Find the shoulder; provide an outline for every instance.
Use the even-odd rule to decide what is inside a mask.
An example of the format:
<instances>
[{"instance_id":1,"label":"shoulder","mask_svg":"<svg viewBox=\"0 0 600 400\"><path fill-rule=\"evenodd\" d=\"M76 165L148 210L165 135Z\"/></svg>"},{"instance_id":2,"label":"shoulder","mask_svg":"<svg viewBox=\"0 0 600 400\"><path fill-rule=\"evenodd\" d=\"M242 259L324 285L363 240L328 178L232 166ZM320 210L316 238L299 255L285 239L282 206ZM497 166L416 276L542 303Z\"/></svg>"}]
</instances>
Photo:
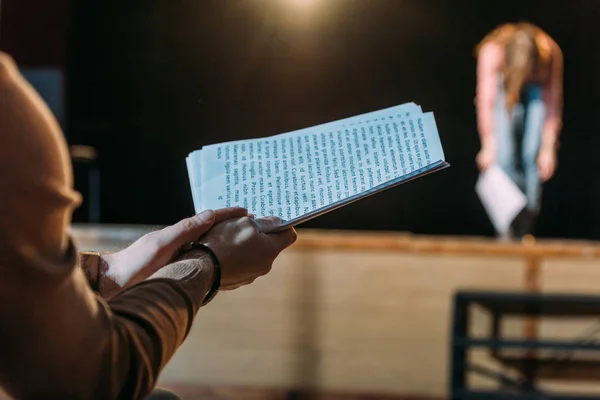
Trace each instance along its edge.
<instances>
[{"instance_id":1,"label":"shoulder","mask_svg":"<svg viewBox=\"0 0 600 400\"><path fill-rule=\"evenodd\" d=\"M548 61L561 60L563 56L562 50L556 41L546 33L543 33L538 40L538 45L540 48L540 52L542 53L542 57L547 59Z\"/></svg>"},{"instance_id":2,"label":"shoulder","mask_svg":"<svg viewBox=\"0 0 600 400\"><path fill-rule=\"evenodd\" d=\"M480 63L485 64L491 66L495 66L500 67L502 63L504 55L504 48L499 44L495 42L491 41L482 45L478 53L478 59Z\"/></svg>"},{"instance_id":3,"label":"shoulder","mask_svg":"<svg viewBox=\"0 0 600 400\"><path fill-rule=\"evenodd\" d=\"M17 69L17 67L12 57L4 52L0 51L0 76L3 76L8 75L14 73Z\"/></svg>"}]
</instances>

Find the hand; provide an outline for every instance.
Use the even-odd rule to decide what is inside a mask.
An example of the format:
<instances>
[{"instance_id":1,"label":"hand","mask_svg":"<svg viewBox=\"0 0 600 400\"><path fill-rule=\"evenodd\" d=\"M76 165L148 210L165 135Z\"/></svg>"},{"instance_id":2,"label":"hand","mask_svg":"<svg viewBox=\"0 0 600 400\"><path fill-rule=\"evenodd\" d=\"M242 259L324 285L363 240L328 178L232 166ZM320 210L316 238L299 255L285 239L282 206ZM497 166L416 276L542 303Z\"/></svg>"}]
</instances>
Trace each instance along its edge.
<instances>
[{"instance_id":1,"label":"hand","mask_svg":"<svg viewBox=\"0 0 600 400\"><path fill-rule=\"evenodd\" d=\"M214 225L232 218L239 218L247 215L247 210L240 208L226 208L215 211L208 210L189 218L184 219L176 224L148 234L142 237L128 247L116 253L102 255L100 278L100 294L104 297L109 297L117 291L143 281L159 269L173 261L182 246L190 242L199 240L201 236L210 230Z\"/></svg>"},{"instance_id":2,"label":"hand","mask_svg":"<svg viewBox=\"0 0 600 400\"><path fill-rule=\"evenodd\" d=\"M552 148L542 148L539 153L537 158L538 170L538 174L541 182L545 182L549 180L553 175L556 169L557 165L557 157L556 150Z\"/></svg>"},{"instance_id":3,"label":"hand","mask_svg":"<svg viewBox=\"0 0 600 400\"><path fill-rule=\"evenodd\" d=\"M477 155L476 160L477 165L481 172L483 172L493 165L495 161L495 151L492 147L488 146L482 148Z\"/></svg>"},{"instance_id":4,"label":"hand","mask_svg":"<svg viewBox=\"0 0 600 400\"><path fill-rule=\"evenodd\" d=\"M251 283L257 278L266 274L270 271L272 264L281 251L293 244L297 238L297 234L293 228L287 229L277 233L267 233L282 223L278 217L267 217L259 219L255 219L248 217L243 217L228 220L217 225L199 241L211 248L221 263L221 290L232 290Z\"/></svg>"}]
</instances>

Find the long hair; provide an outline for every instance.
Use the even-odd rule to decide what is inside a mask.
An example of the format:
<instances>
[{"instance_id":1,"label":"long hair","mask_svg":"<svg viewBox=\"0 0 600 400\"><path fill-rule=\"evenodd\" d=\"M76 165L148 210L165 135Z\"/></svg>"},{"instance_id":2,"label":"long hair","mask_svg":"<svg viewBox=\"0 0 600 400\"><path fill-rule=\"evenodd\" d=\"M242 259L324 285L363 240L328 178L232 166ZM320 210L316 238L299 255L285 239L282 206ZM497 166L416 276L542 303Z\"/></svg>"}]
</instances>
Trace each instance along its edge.
<instances>
[{"instance_id":1,"label":"long hair","mask_svg":"<svg viewBox=\"0 0 600 400\"><path fill-rule=\"evenodd\" d=\"M521 93L526 83L538 73L546 61L547 57L539 43L544 33L541 29L532 24L523 22L516 24L509 23L500 26L488 34L476 47L476 56L478 55L481 47L489 42L494 42L500 45L504 50L504 58L502 68L504 90L506 95L505 108L510 111L515 104L520 101Z\"/></svg>"}]
</instances>

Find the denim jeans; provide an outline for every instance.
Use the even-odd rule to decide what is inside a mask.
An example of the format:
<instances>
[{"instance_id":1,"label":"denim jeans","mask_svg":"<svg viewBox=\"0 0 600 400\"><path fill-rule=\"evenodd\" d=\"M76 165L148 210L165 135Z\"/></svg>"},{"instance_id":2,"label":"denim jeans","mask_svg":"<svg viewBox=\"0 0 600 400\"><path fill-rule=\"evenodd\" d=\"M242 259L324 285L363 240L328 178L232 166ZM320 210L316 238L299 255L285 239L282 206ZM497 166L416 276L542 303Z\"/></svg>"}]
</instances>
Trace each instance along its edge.
<instances>
[{"instance_id":1,"label":"denim jeans","mask_svg":"<svg viewBox=\"0 0 600 400\"><path fill-rule=\"evenodd\" d=\"M500 82L494 113L494 134L495 138L497 163L523 192L527 198L527 210L533 214L538 214L541 197L541 184L538 173L537 158L541 145L542 131L546 113L546 108L542 96L543 92L539 85L528 85L522 92L520 101L513 107L511 114L506 110L504 88Z\"/></svg>"}]
</instances>

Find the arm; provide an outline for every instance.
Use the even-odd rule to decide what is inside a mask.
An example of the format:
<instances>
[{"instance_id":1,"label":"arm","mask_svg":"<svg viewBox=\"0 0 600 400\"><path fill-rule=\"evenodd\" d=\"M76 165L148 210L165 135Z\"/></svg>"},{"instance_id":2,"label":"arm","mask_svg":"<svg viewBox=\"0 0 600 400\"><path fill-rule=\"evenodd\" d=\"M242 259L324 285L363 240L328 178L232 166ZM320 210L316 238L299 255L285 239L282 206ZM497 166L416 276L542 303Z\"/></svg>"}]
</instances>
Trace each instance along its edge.
<instances>
[{"instance_id":1,"label":"arm","mask_svg":"<svg viewBox=\"0 0 600 400\"><path fill-rule=\"evenodd\" d=\"M34 279L27 280L31 290L10 291L16 280L8 274L3 274L1 287L3 305L12 302L13 306L0 309L0 318L3 322L2 342L10 345L0 351L0 382L6 391L17 398L68 397L87 399L104 399L119 398L142 399L152 390L161 371L189 332L195 315L212 279L212 266L207 262L202 266L192 262L180 262L169 265L148 280L124 291L107 302L90 292L81 270L76 267L75 249L68 251L62 261L54 266L70 269L69 273L59 277L40 274ZM23 261L18 266L38 269L42 266Z\"/></svg>"},{"instance_id":2,"label":"arm","mask_svg":"<svg viewBox=\"0 0 600 400\"><path fill-rule=\"evenodd\" d=\"M56 398L103 399L118 398L141 399L152 389L161 370L188 333L193 319L213 279L212 266L208 260L182 261L169 265L146 281L128 288L107 302L92 292L81 268L77 268L78 255L67 234L73 208L79 204L79 195L73 191L70 164L62 133L44 104L19 74L14 64L7 56L0 54L0 198L0 344L0 386L15 398Z\"/></svg>"},{"instance_id":3,"label":"arm","mask_svg":"<svg viewBox=\"0 0 600 400\"><path fill-rule=\"evenodd\" d=\"M557 146L560 133L562 126L563 98L563 71L564 67L563 54L559 46L550 38L551 44L551 57L550 72L544 86L544 100L547 110L542 136L542 149L551 150L555 150Z\"/></svg>"},{"instance_id":4,"label":"arm","mask_svg":"<svg viewBox=\"0 0 600 400\"><path fill-rule=\"evenodd\" d=\"M478 130L483 148L494 147L494 135L493 130L494 120L494 108L498 87L498 75L502 60L502 53L500 47L492 43L488 43L482 47L478 56L477 63L476 106Z\"/></svg>"}]
</instances>

